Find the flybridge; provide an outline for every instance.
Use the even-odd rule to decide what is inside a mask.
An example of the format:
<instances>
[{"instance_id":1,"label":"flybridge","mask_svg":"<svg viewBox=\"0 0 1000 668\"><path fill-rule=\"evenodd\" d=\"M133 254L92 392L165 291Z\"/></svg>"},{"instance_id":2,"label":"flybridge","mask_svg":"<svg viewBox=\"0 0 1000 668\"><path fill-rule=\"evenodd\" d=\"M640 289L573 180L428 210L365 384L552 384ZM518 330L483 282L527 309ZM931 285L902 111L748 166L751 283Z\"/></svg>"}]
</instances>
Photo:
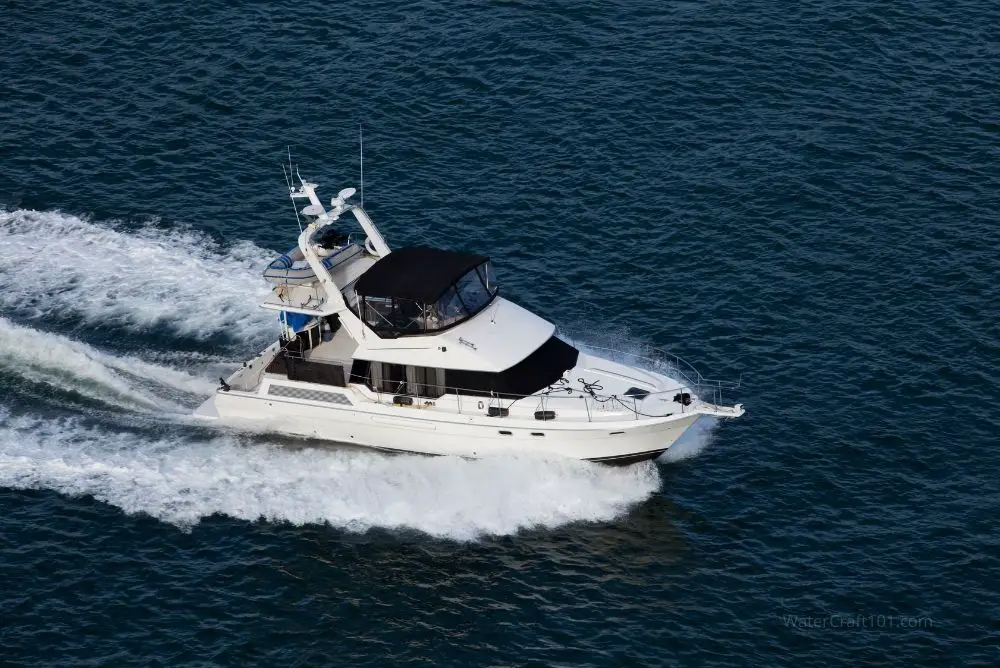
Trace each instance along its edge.
<instances>
[{"instance_id":1,"label":"flybridge","mask_svg":"<svg viewBox=\"0 0 1000 668\"><path fill-rule=\"evenodd\" d=\"M317 316L327 316L350 310L357 300L352 284L380 258L390 255L391 250L372 220L361 207L347 202L357 191L353 188L344 188L331 201L329 211L323 204L316 192L317 185L300 178L300 184L297 188L289 183L289 189L300 231L297 245L271 262L264 271L264 279L275 285L271 295L261 306L268 309ZM345 213L351 213L361 232L345 233L337 228ZM300 209L302 199L309 203Z\"/></svg>"},{"instance_id":2,"label":"flybridge","mask_svg":"<svg viewBox=\"0 0 1000 668\"><path fill-rule=\"evenodd\" d=\"M297 245L270 262L263 276L275 286L261 307L278 312L286 339L312 328L336 327L350 339L353 353L373 362L405 364L420 350L421 366L496 373L508 369L545 343L553 334L555 325L499 297L499 288L488 256L423 247L405 247L392 251L365 210L351 201L356 192L353 188L342 189L326 208L317 193L317 185L299 177L300 185L289 188L300 230ZM447 336L453 328L461 329L464 345L459 344L457 336ZM309 341L320 335L314 332Z\"/></svg>"},{"instance_id":3,"label":"flybridge","mask_svg":"<svg viewBox=\"0 0 1000 668\"><path fill-rule=\"evenodd\" d=\"M275 285L272 294L261 306L268 309L314 317L338 315L353 333L365 337L365 329L387 339L440 332L468 320L490 305L500 292L488 256L424 247L404 247L392 253L374 223L361 207L347 201L357 193L354 188L344 188L330 201L330 209L325 208L316 192L317 185L300 178L300 186L288 188L293 202L308 201L305 207L294 206L301 233L297 245L271 262L264 271L264 278ZM345 213L351 213L360 227L360 232L346 232L338 226ZM288 327L287 315L281 321Z\"/></svg>"}]
</instances>

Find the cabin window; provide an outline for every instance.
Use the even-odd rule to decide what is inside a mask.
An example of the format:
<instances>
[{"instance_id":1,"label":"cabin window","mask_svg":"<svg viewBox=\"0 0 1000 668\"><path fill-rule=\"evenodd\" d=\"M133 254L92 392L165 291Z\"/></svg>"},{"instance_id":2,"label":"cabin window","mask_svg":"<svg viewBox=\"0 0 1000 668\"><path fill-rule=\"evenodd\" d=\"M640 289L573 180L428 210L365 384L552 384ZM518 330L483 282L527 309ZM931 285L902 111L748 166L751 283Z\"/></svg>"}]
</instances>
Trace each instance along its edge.
<instances>
[{"instance_id":1,"label":"cabin window","mask_svg":"<svg viewBox=\"0 0 1000 668\"><path fill-rule=\"evenodd\" d=\"M413 366L406 366L406 388L408 394L436 398L442 396L445 392L445 373L444 369Z\"/></svg>"},{"instance_id":2,"label":"cabin window","mask_svg":"<svg viewBox=\"0 0 1000 668\"><path fill-rule=\"evenodd\" d=\"M492 296L498 292L499 287L495 277L491 262L488 261L475 268L488 293Z\"/></svg>"},{"instance_id":3,"label":"cabin window","mask_svg":"<svg viewBox=\"0 0 1000 668\"><path fill-rule=\"evenodd\" d=\"M454 287L449 287L438 299L430 310L426 330L434 330L445 328L465 318L468 314Z\"/></svg>"},{"instance_id":4,"label":"cabin window","mask_svg":"<svg viewBox=\"0 0 1000 668\"><path fill-rule=\"evenodd\" d=\"M445 394L445 371L441 369L407 365L394 364L355 359L351 373L351 382L364 383L377 392L437 398Z\"/></svg>"},{"instance_id":5,"label":"cabin window","mask_svg":"<svg viewBox=\"0 0 1000 668\"><path fill-rule=\"evenodd\" d=\"M383 393L398 395L402 394L432 398L437 398L447 393L477 396L501 396L514 397L534 394L559 380L565 371L576 366L579 353L574 347L553 336L525 359L500 373L449 369L395 364L355 359L350 374L351 382L364 383L374 390Z\"/></svg>"},{"instance_id":6,"label":"cabin window","mask_svg":"<svg viewBox=\"0 0 1000 668\"><path fill-rule=\"evenodd\" d=\"M359 300L359 317L381 337L391 338L408 335L418 335L451 327L473 316L482 310L497 296L499 290L489 259L481 256L416 247L400 249L382 258L356 280L355 290Z\"/></svg>"},{"instance_id":7,"label":"cabin window","mask_svg":"<svg viewBox=\"0 0 1000 668\"><path fill-rule=\"evenodd\" d=\"M515 397L533 394L556 382L565 371L572 368L576 365L579 353L574 347L553 336L525 359L500 373L448 369L445 374L449 392L454 393L490 396L494 395Z\"/></svg>"},{"instance_id":8,"label":"cabin window","mask_svg":"<svg viewBox=\"0 0 1000 668\"><path fill-rule=\"evenodd\" d=\"M393 316L394 306L392 298L367 297L364 301L364 320L374 329L391 329L393 326Z\"/></svg>"},{"instance_id":9,"label":"cabin window","mask_svg":"<svg viewBox=\"0 0 1000 668\"><path fill-rule=\"evenodd\" d=\"M373 362L370 365L370 385L375 391L396 394L405 394L406 377L404 365Z\"/></svg>"},{"instance_id":10,"label":"cabin window","mask_svg":"<svg viewBox=\"0 0 1000 668\"><path fill-rule=\"evenodd\" d=\"M357 358L353 360L349 378L350 383L369 384L370 380L369 376L371 363L367 360Z\"/></svg>"},{"instance_id":11,"label":"cabin window","mask_svg":"<svg viewBox=\"0 0 1000 668\"><path fill-rule=\"evenodd\" d=\"M437 329L457 321L467 315L462 309L461 302L452 290L452 301L441 308L440 313L454 314L453 316L445 317L440 316L436 304L426 305L417 300L401 298L380 298L366 297L363 302L364 306L364 320L375 332L390 332L396 334L417 334Z\"/></svg>"}]
</instances>

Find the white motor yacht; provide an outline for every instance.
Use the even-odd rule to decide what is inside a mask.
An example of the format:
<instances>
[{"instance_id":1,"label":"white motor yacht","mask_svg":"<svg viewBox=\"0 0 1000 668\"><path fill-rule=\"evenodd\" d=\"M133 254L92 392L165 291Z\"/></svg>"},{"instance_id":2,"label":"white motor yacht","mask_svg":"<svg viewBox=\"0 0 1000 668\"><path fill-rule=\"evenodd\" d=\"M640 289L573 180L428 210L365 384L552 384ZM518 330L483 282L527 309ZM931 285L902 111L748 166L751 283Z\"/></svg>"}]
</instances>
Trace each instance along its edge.
<instances>
[{"instance_id":1,"label":"white motor yacht","mask_svg":"<svg viewBox=\"0 0 1000 668\"><path fill-rule=\"evenodd\" d=\"M235 372L194 412L199 417L228 424L401 452L478 457L516 453L534 453L613 463L630 463L660 456L701 416L733 418L744 414L742 405L721 405L722 382L708 381L678 358L643 359L603 350L600 356L583 351L556 335L554 324L502 297L488 256L416 246L391 250L363 207L348 202L356 190L344 188L326 209L316 194L316 185L300 179L301 185L288 185L301 227L297 246L268 265L263 277L275 286L261 307L278 312L281 338ZM361 230L343 232L350 213Z\"/></svg>"}]
</instances>

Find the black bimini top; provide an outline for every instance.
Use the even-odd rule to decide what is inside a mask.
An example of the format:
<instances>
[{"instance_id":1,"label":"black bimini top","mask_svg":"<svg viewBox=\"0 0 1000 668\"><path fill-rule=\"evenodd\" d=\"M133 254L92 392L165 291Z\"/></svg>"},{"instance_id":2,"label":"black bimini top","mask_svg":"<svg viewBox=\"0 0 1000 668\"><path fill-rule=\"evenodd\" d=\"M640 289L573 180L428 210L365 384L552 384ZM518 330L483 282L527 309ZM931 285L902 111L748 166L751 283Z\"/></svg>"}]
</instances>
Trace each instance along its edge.
<instances>
[{"instance_id":1,"label":"black bimini top","mask_svg":"<svg viewBox=\"0 0 1000 668\"><path fill-rule=\"evenodd\" d=\"M355 291L359 296L411 299L426 302L434 302L453 284L470 270L489 260L487 256L417 246L400 248L381 258L358 279L355 285Z\"/></svg>"}]
</instances>

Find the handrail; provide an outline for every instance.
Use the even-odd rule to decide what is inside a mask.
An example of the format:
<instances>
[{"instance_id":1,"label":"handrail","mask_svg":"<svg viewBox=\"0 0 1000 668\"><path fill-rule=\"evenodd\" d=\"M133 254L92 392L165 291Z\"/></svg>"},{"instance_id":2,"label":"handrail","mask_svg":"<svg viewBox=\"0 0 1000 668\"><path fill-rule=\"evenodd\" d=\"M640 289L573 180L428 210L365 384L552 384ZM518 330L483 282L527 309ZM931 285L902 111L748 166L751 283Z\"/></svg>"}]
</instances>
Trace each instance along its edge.
<instances>
[{"instance_id":1,"label":"handrail","mask_svg":"<svg viewBox=\"0 0 1000 668\"><path fill-rule=\"evenodd\" d=\"M608 409L599 407L610 406L620 408L622 413L629 415L631 419L667 417L678 413L684 414L692 410L684 401L678 402L679 410L660 413L649 413L643 411L637 398L614 395L602 395L588 393L578 388L572 388L570 393L563 394L557 390L553 392L551 387L543 392L527 395L515 395L508 393L485 395L482 391L445 385L436 387L446 391L438 396L420 395L400 391L389 392L370 387L365 383L352 382L348 384L363 385L376 396L376 402L390 406L398 396L406 396L429 403L438 401L450 395L456 398L457 413L464 414L471 411L463 406L463 402L476 401L476 408L470 412L484 414L491 408L499 408L508 411L517 404L526 400L537 400L536 411L547 411L552 400L583 400L588 422L592 422ZM668 391L649 393L648 397L683 393L680 391L690 389L685 385ZM700 397L701 402L717 409L722 405L713 401L706 401ZM494 417L507 417L506 413Z\"/></svg>"},{"instance_id":2,"label":"handrail","mask_svg":"<svg viewBox=\"0 0 1000 668\"><path fill-rule=\"evenodd\" d=\"M716 409L723 407L722 391L740 388L742 379L735 381L705 378L695 367L678 356L656 348L651 349L664 357L658 359L605 347L582 345L582 349L609 352L648 363L655 368L649 370L662 373L680 383L680 387L649 393L640 399L634 396L604 395L581 379L583 387L573 387L573 381L562 379L540 391L526 395L502 392L486 394L484 390L446 385L432 385L437 389L443 390L442 394L436 397L400 392L406 381L402 379L396 392L388 392L368 387L376 395L378 403L391 404L393 397L403 395L430 401L435 401L450 394L455 396L459 414L463 414L463 398L476 400L477 412L483 411L477 405L482 402L485 408L495 407L508 410L520 401L534 399L539 401L539 410L546 410L547 402L554 398L561 399L584 399L589 421L593 421L593 414L597 406L604 406L610 403L634 415L635 419L642 417L665 417L675 413L671 412L658 415L644 413L639 403L649 398L682 394L686 391L693 393L702 403L710 405ZM286 349L289 341L276 352L300 359L305 359L304 351L293 351ZM351 366L353 359L323 358L323 363ZM690 410L683 401L679 401L680 413ZM383 395L389 395L389 400L383 399Z\"/></svg>"},{"instance_id":3,"label":"handrail","mask_svg":"<svg viewBox=\"0 0 1000 668\"><path fill-rule=\"evenodd\" d=\"M649 412L656 409L644 408L638 398L633 396L626 397L614 394L604 395L573 386L549 387L542 391L532 394L495 393L487 394L482 390L445 385L434 385L435 390L443 392L437 395L425 395L404 391L406 380L400 380L396 390L385 391L348 377L347 385L363 385L374 394L378 403L391 406L396 396L407 396L423 402L436 402L450 395L454 397L458 414L473 413L488 413L491 407L508 411L516 405L522 405L526 402L538 401L535 410L542 411L549 410L552 400L583 400L588 422L592 422L609 408L627 414L638 421L641 417L656 418L690 411L689 405L681 401L677 402L678 410L663 412ZM645 398L665 396L672 399L678 395L695 389L685 385L673 389L649 393ZM711 400L697 394L699 400L716 408L721 407L721 396L714 395ZM349 365L351 360L324 358L321 363ZM289 356L304 360L300 353L289 351ZM469 410L470 400L475 408Z\"/></svg>"},{"instance_id":4,"label":"handrail","mask_svg":"<svg viewBox=\"0 0 1000 668\"><path fill-rule=\"evenodd\" d=\"M720 384L727 387L738 388L741 384L741 378L735 381L720 379L712 379L704 377L697 368L679 356L657 347L647 346L647 350L651 351L663 356L664 359L658 359L616 349L586 344L580 344L581 348L614 353L624 356L647 362L654 365L671 365L687 381L693 385ZM685 367L688 371L684 371Z\"/></svg>"},{"instance_id":5,"label":"handrail","mask_svg":"<svg viewBox=\"0 0 1000 668\"><path fill-rule=\"evenodd\" d=\"M608 352L648 363L667 376L683 382L703 400L717 407L723 405L723 391L738 389L742 384L742 375L735 381L723 379L714 379L703 376L697 368L679 356L654 346L646 346L646 349L661 356L661 359L652 358L640 354L623 351L611 348L581 344L582 349ZM707 401L702 395L709 391L712 395L712 401Z\"/></svg>"},{"instance_id":6,"label":"handrail","mask_svg":"<svg viewBox=\"0 0 1000 668\"><path fill-rule=\"evenodd\" d=\"M313 308L312 303L315 299L317 309L325 304L326 300L326 295L325 291L321 292L319 283L301 284L280 283L276 285L274 292L281 304L286 304L294 308ZM296 304L293 300L293 293L297 291L299 292L306 291L308 298L306 301Z\"/></svg>"}]
</instances>

